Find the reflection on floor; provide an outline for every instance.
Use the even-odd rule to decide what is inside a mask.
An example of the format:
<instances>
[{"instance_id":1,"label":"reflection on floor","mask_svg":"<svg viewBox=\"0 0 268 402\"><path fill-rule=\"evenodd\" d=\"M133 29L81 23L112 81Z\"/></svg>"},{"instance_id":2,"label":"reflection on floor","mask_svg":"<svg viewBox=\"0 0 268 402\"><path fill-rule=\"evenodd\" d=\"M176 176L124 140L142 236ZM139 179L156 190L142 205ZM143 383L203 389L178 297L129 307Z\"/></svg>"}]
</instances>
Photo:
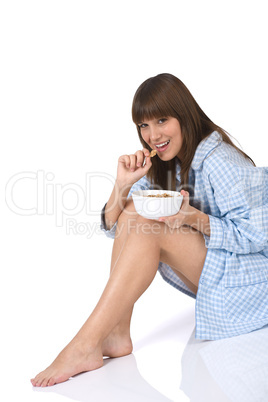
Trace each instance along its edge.
<instances>
[{"instance_id":1,"label":"reflection on floor","mask_svg":"<svg viewBox=\"0 0 268 402\"><path fill-rule=\"evenodd\" d=\"M191 402L223 402L227 401L240 402L263 402L268 401L268 325L262 329L251 333L223 340L203 342L194 339L193 333L187 345L182 358L182 379L181 388L190 398Z\"/></svg>"},{"instance_id":2,"label":"reflection on floor","mask_svg":"<svg viewBox=\"0 0 268 402\"><path fill-rule=\"evenodd\" d=\"M140 374L137 368L136 360L133 354L121 358L113 359L106 359L102 368L91 372L78 375L65 383L59 384L53 387L45 389L45 391L58 393L78 401L85 402L91 401L98 402L111 401L130 402L139 401L144 402L148 401L157 402L166 402L171 401L148 384Z\"/></svg>"},{"instance_id":3,"label":"reflection on floor","mask_svg":"<svg viewBox=\"0 0 268 402\"><path fill-rule=\"evenodd\" d=\"M173 392L165 392L163 386L150 383L144 371L138 369L135 353L126 357L115 359L106 359L103 368L92 372L78 375L66 382L46 389L33 389L37 392L52 392L82 402L92 401L96 402L113 401L120 402L131 401L146 402L168 401L215 402L267 402L268 388L268 326L260 330L241 336L218 341L201 341L195 340L193 332L183 352L177 354L173 343L172 347L174 351L173 355L167 352L165 364L166 377L168 377L171 370L176 370L175 365L169 364L174 357L178 357L177 366L178 370L177 385L177 392L175 387ZM162 344L153 344L157 355L161 347L167 350L169 345L167 339L162 339ZM147 369L155 370L155 359L144 359ZM146 348L137 351L137 360L142 362L141 355L145 353ZM166 378L161 377L164 384ZM143 371L143 375L139 372Z\"/></svg>"}]
</instances>

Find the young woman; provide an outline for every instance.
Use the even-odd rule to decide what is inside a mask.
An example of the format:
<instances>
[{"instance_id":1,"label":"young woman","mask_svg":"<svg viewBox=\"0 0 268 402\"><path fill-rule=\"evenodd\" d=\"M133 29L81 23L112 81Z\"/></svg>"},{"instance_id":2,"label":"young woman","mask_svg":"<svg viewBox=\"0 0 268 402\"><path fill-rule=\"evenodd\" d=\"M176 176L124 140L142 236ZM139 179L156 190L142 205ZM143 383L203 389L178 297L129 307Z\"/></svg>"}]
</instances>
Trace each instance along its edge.
<instances>
[{"instance_id":1,"label":"young woman","mask_svg":"<svg viewBox=\"0 0 268 402\"><path fill-rule=\"evenodd\" d=\"M75 374L100 368L103 363L103 356L118 357L132 353L132 343L130 335L130 324L133 306L136 301L152 282L158 270L166 281L181 291L196 299L196 338L214 340L250 332L268 324L268 168L256 168L251 159L235 146L225 131L213 123L200 108L184 84L177 78L169 74L161 74L147 80L138 88L133 101L132 114L143 149L131 155L119 156L116 181L113 191L102 213L102 228L114 241L111 262L111 274L100 300L86 322L74 338L47 369L31 380L34 386L49 386L66 380ZM147 220L136 213L131 196L133 191L146 188L179 189L184 197L180 211L175 215L154 220ZM150 158L150 150L157 150L157 156Z\"/></svg>"}]
</instances>

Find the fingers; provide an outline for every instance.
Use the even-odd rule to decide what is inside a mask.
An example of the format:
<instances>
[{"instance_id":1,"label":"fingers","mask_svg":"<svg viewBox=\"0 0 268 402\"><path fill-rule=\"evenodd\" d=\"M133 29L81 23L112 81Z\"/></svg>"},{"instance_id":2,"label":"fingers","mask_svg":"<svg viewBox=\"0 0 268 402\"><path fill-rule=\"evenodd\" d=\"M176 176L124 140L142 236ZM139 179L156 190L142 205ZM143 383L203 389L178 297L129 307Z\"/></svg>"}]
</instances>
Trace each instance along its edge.
<instances>
[{"instance_id":1,"label":"fingers","mask_svg":"<svg viewBox=\"0 0 268 402\"><path fill-rule=\"evenodd\" d=\"M188 208L189 206L189 202L190 202L189 200L190 196L188 191L182 190L180 191L182 196L183 196L183 202L182 200L181 210L184 210Z\"/></svg>"},{"instance_id":2,"label":"fingers","mask_svg":"<svg viewBox=\"0 0 268 402\"><path fill-rule=\"evenodd\" d=\"M145 157L149 155L149 151L144 149L142 150L140 150L135 153L135 154L137 158L137 167L139 167L143 166L145 158Z\"/></svg>"},{"instance_id":3,"label":"fingers","mask_svg":"<svg viewBox=\"0 0 268 402\"><path fill-rule=\"evenodd\" d=\"M119 157L118 162L126 166L126 168L129 168L130 166L130 160L128 155L123 155Z\"/></svg>"},{"instance_id":4,"label":"fingers","mask_svg":"<svg viewBox=\"0 0 268 402\"><path fill-rule=\"evenodd\" d=\"M130 163L129 167L130 171L135 171L135 170L137 166L137 159L136 155L129 155Z\"/></svg>"},{"instance_id":5,"label":"fingers","mask_svg":"<svg viewBox=\"0 0 268 402\"><path fill-rule=\"evenodd\" d=\"M151 159L150 154L147 156L146 157L144 167L147 171L149 170L152 165L152 163Z\"/></svg>"},{"instance_id":6,"label":"fingers","mask_svg":"<svg viewBox=\"0 0 268 402\"><path fill-rule=\"evenodd\" d=\"M185 197L189 197L189 192L185 190L181 189L183 190L180 191L183 196Z\"/></svg>"},{"instance_id":7,"label":"fingers","mask_svg":"<svg viewBox=\"0 0 268 402\"><path fill-rule=\"evenodd\" d=\"M147 167L151 166L150 157L150 152L146 149L145 148L142 150L138 150L135 154L127 155L123 155L119 157L118 162L124 164L126 168L133 172L134 171L138 168L142 167L143 165ZM145 165L144 163L145 160Z\"/></svg>"},{"instance_id":8,"label":"fingers","mask_svg":"<svg viewBox=\"0 0 268 402\"><path fill-rule=\"evenodd\" d=\"M144 152L142 153L147 157L149 157L150 153L148 149L146 148L142 148L144 149L140 152Z\"/></svg>"},{"instance_id":9,"label":"fingers","mask_svg":"<svg viewBox=\"0 0 268 402\"><path fill-rule=\"evenodd\" d=\"M178 218L177 214L176 217L161 217L157 220L165 224L172 229L179 228L181 227L183 223L182 219Z\"/></svg>"}]
</instances>

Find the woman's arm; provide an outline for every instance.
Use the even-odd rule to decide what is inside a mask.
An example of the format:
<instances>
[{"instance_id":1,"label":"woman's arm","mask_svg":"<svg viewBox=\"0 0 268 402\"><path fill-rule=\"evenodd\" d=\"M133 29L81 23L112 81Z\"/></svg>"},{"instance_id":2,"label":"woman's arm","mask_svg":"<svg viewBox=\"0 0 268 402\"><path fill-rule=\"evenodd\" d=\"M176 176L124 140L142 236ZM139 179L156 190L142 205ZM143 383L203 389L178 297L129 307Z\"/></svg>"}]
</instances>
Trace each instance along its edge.
<instances>
[{"instance_id":1,"label":"woman's arm","mask_svg":"<svg viewBox=\"0 0 268 402\"><path fill-rule=\"evenodd\" d=\"M126 155L120 156L118 160L117 175L116 182L110 197L106 205L104 213L105 223L106 229L110 230L114 226L118 219L126 204L130 189L132 188L135 183L145 176L152 165L149 150L145 149L138 151L132 155Z\"/></svg>"},{"instance_id":2,"label":"woman's arm","mask_svg":"<svg viewBox=\"0 0 268 402\"><path fill-rule=\"evenodd\" d=\"M114 225L117 221L126 204L127 198L129 191L132 186L131 185L125 186L121 186L116 180L113 190L105 208L105 224L107 230L110 230Z\"/></svg>"},{"instance_id":3,"label":"woman's arm","mask_svg":"<svg viewBox=\"0 0 268 402\"><path fill-rule=\"evenodd\" d=\"M233 166L226 161L222 160L218 166L214 167L213 173L209 174L209 181L213 191L216 204L219 210L219 216L213 216L209 215L211 233L209 238L206 238L206 247L216 249L222 249L239 254L257 253L268 247L268 206L267 202L268 172L268 168L259 168L248 166Z\"/></svg>"},{"instance_id":4,"label":"woman's arm","mask_svg":"<svg viewBox=\"0 0 268 402\"><path fill-rule=\"evenodd\" d=\"M171 227L179 227L183 225L187 225L196 229L205 235L206 247L214 249L223 249L227 251L239 254L257 253L268 247L268 204L267 200L268 188L268 168L245 167L233 167L225 161L221 159L220 163L214 164L211 167L207 166L209 173L207 177L213 190L215 202L219 211L219 215L215 216L209 215L202 212L189 205L189 196L187 192L181 191L184 195L184 199L179 213L171 217L164 217L159 219Z\"/></svg>"},{"instance_id":5,"label":"woman's arm","mask_svg":"<svg viewBox=\"0 0 268 402\"><path fill-rule=\"evenodd\" d=\"M210 223L209 216L201 211L193 207L192 208L192 213L188 216L188 220L185 221L187 225L192 227L202 233L208 236L210 236L210 231L211 233L210 227Z\"/></svg>"}]
</instances>

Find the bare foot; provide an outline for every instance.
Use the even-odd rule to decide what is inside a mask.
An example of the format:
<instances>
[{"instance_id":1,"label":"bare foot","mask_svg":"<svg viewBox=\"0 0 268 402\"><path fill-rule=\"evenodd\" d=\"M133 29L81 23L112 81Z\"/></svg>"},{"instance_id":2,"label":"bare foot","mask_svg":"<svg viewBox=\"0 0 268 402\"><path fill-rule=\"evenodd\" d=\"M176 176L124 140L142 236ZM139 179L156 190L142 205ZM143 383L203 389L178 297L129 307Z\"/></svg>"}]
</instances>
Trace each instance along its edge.
<instances>
[{"instance_id":1,"label":"bare foot","mask_svg":"<svg viewBox=\"0 0 268 402\"><path fill-rule=\"evenodd\" d=\"M104 341L102 345L102 352L103 356L112 357L112 358L125 356L132 353L133 349L133 345L130 336L125 334L119 333L118 332L114 330Z\"/></svg>"},{"instance_id":2,"label":"bare foot","mask_svg":"<svg viewBox=\"0 0 268 402\"><path fill-rule=\"evenodd\" d=\"M66 381L72 376L79 373L94 370L103 366L103 357L101 348L97 348L91 349L78 341L74 338L63 350L49 367L45 370L38 374L35 378L31 380L32 385L38 387L44 387L49 386Z\"/></svg>"}]
</instances>

